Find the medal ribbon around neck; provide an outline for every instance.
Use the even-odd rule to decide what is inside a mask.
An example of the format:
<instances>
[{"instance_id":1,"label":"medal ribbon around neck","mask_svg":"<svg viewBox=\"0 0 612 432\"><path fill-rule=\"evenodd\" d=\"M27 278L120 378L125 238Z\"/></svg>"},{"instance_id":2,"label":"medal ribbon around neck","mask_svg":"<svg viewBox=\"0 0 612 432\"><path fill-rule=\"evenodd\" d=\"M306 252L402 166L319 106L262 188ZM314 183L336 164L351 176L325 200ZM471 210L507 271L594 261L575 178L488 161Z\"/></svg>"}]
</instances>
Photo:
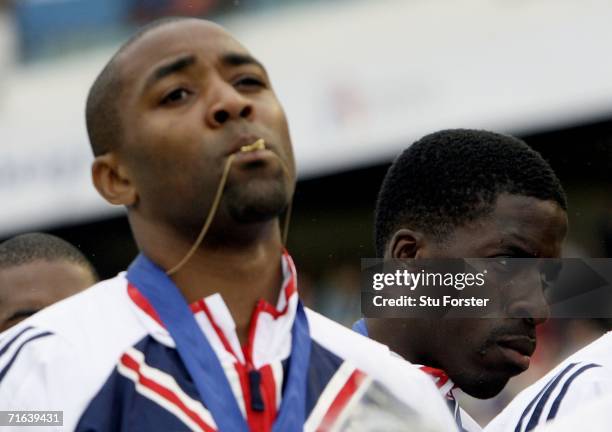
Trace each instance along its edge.
<instances>
[{"instance_id":1,"label":"medal ribbon around neck","mask_svg":"<svg viewBox=\"0 0 612 432\"><path fill-rule=\"evenodd\" d=\"M219 431L248 432L249 428L242 414L219 359L198 324L184 297L167 274L141 253L130 266L127 273L127 280L134 285L149 302L170 334L176 345L176 349L195 384L201 399L213 417ZM306 383L311 347L311 343L308 323L302 303L298 301L296 315L292 330L291 351L280 408L272 432L294 432L302 431L305 419Z\"/></svg>"}]
</instances>

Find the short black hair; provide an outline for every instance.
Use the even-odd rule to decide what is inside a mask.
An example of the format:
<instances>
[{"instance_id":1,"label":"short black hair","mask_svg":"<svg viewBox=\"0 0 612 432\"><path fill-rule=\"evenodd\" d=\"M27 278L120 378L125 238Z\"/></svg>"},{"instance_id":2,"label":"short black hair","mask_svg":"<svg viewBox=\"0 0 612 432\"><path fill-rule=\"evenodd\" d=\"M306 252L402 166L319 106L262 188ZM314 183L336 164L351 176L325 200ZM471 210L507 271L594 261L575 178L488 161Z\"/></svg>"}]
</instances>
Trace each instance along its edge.
<instances>
[{"instance_id":1,"label":"short black hair","mask_svg":"<svg viewBox=\"0 0 612 432\"><path fill-rule=\"evenodd\" d=\"M79 265L88 270L96 281L99 279L96 271L88 259L75 246L60 238L49 234L41 233L28 233L16 236L0 243L0 269L14 267L41 260L50 262L65 261Z\"/></svg>"},{"instance_id":2,"label":"short black hair","mask_svg":"<svg viewBox=\"0 0 612 432\"><path fill-rule=\"evenodd\" d=\"M566 195L559 180L549 164L539 154L520 139L510 136L482 130L454 129L436 132L422 138L409 147L393 162L384 179L378 196L375 213L375 243L378 256L383 256L388 241L396 230L407 225L431 235L440 242L446 239L453 229L492 212L497 197L502 193L507 193L555 201L562 209L567 210Z\"/></svg>"},{"instance_id":3,"label":"short black hair","mask_svg":"<svg viewBox=\"0 0 612 432\"><path fill-rule=\"evenodd\" d=\"M189 17L166 17L151 22L141 28L125 42L111 58L97 77L89 91L86 106L86 125L91 147L95 157L106 153L115 150L121 141L122 135L122 125L118 101L123 89L119 69L117 65L117 58L129 47L152 30L167 24L179 21L198 19Z\"/></svg>"}]
</instances>

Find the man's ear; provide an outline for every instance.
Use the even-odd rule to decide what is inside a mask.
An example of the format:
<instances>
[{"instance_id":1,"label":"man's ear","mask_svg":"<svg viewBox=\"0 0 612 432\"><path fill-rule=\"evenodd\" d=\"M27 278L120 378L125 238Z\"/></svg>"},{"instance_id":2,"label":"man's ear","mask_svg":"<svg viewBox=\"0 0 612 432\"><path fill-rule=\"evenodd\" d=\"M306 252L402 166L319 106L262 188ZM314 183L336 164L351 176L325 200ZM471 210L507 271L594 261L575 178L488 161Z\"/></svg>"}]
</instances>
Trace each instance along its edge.
<instances>
[{"instance_id":1,"label":"man's ear","mask_svg":"<svg viewBox=\"0 0 612 432\"><path fill-rule=\"evenodd\" d=\"M131 206L135 204L138 196L134 187L124 166L120 164L118 158L114 153L110 152L96 157L92 165L92 177L94 185L99 193L110 203L117 205Z\"/></svg>"},{"instance_id":2,"label":"man's ear","mask_svg":"<svg viewBox=\"0 0 612 432\"><path fill-rule=\"evenodd\" d=\"M417 258L419 254L419 250L423 247L424 237L422 233L410 229L402 228L395 232L388 244L387 250L385 254L385 258L390 259L408 259Z\"/></svg>"}]
</instances>

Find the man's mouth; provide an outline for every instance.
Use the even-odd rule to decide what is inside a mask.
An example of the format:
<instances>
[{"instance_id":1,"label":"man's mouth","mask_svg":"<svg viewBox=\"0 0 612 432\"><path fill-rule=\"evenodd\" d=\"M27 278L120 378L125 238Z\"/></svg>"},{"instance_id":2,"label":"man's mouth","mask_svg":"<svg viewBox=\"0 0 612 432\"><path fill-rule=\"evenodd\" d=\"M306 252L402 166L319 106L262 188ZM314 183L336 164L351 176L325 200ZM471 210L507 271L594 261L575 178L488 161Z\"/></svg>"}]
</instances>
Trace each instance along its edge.
<instances>
[{"instance_id":1,"label":"man's mouth","mask_svg":"<svg viewBox=\"0 0 612 432\"><path fill-rule=\"evenodd\" d=\"M234 163L239 164L243 167L264 166L270 161L270 158L276 158L276 155L273 150L273 147L267 144L264 138L253 136L244 136L234 142L230 153L234 158Z\"/></svg>"},{"instance_id":2,"label":"man's mouth","mask_svg":"<svg viewBox=\"0 0 612 432\"><path fill-rule=\"evenodd\" d=\"M271 150L271 146L263 137L253 134L244 134L236 137L231 143L226 150L226 157L232 154L239 155L243 153L248 153L255 152L259 150Z\"/></svg>"},{"instance_id":3,"label":"man's mouth","mask_svg":"<svg viewBox=\"0 0 612 432\"><path fill-rule=\"evenodd\" d=\"M265 144L265 140L261 138L258 138L254 143L247 145L245 145L240 148L240 152L250 152L258 150L262 150L266 148Z\"/></svg>"},{"instance_id":4,"label":"man's mouth","mask_svg":"<svg viewBox=\"0 0 612 432\"><path fill-rule=\"evenodd\" d=\"M536 343L535 339L530 337L517 335L518 336L511 336L503 337L497 340L496 344L504 358L518 367L523 370L528 369L530 362L530 358L535 350Z\"/></svg>"}]
</instances>

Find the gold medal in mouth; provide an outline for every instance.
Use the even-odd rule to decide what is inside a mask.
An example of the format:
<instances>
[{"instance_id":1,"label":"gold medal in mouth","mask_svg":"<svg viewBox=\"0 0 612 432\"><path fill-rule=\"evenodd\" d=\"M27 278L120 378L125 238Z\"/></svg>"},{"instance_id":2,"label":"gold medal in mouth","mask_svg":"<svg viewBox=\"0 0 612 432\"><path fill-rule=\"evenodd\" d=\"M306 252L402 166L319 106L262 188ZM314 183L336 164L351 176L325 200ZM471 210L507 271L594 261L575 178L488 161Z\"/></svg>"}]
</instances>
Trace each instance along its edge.
<instances>
[{"instance_id":1,"label":"gold medal in mouth","mask_svg":"<svg viewBox=\"0 0 612 432\"><path fill-rule=\"evenodd\" d=\"M240 149L240 152L250 152L258 150L262 150L266 148L265 145L265 140L261 138L249 145L242 146Z\"/></svg>"}]
</instances>

